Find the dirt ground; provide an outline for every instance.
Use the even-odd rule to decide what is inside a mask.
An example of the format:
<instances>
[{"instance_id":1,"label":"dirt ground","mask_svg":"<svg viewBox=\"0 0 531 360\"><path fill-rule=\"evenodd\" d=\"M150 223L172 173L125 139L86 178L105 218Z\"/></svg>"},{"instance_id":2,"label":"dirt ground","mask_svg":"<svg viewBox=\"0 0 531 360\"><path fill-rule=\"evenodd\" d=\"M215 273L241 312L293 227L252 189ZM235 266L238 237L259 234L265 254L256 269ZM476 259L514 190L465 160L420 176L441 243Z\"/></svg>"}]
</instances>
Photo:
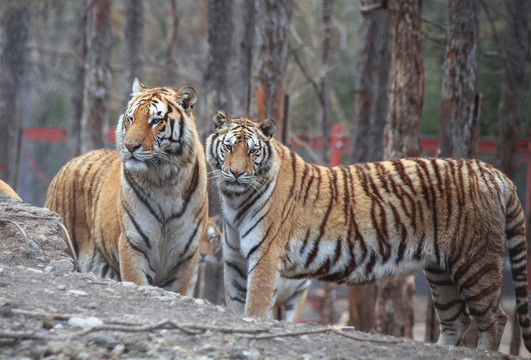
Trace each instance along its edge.
<instances>
[{"instance_id":1,"label":"dirt ground","mask_svg":"<svg viewBox=\"0 0 531 360\"><path fill-rule=\"evenodd\" d=\"M63 252L64 247L55 215L47 210L0 198L0 359L402 359L516 359L505 354L429 344L411 340L362 333L348 328L340 330L315 324L298 324L250 319L231 313L222 307L201 300L170 293L158 288L100 279L91 275L72 272L73 264ZM14 223L21 224L27 235L27 240Z\"/></svg>"}]
</instances>

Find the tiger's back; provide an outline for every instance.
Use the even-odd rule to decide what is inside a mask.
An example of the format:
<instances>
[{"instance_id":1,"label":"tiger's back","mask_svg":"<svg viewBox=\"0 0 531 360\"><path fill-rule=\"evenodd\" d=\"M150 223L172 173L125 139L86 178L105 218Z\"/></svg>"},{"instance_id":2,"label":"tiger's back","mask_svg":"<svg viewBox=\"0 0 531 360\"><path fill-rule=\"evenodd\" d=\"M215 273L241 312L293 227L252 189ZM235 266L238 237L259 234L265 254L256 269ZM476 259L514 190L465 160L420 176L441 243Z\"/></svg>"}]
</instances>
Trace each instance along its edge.
<instances>
[{"instance_id":1,"label":"tiger's back","mask_svg":"<svg viewBox=\"0 0 531 360\"><path fill-rule=\"evenodd\" d=\"M0 197L4 197L8 199L23 201L20 197L7 183L0 179Z\"/></svg>"},{"instance_id":2,"label":"tiger's back","mask_svg":"<svg viewBox=\"0 0 531 360\"><path fill-rule=\"evenodd\" d=\"M224 113L218 113L214 119L217 129L207 142L207 159L211 167L218 171L226 226L229 230L225 240L228 299L229 307L253 316L267 316L272 306L278 277L309 278L351 284L358 284L425 269L441 324L440 343L456 345L467 330L472 314L480 331L479 348L496 350L507 318L499 306L505 247L509 250L520 324L526 347L531 348L531 329L528 316L527 293L527 258L524 214L512 182L503 174L489 165L476 160L452 159L404 159L329 168L306 163L299 156L271 138L275 128L270 118L256 124L245 118L231 119Z\"/></svg>"},{"instance_id":3,"label":"tiger's back","mask_svg":"<svg viewBox=\"0 0 531 360\"><path fill-rule=\"evenodd\" d=\"M121 234L119 212L112 210L120 207L120 168L121 162L116 150L93 150L84 155L69 161L58 173L50 185L44 206L61 215L63 223L68 230L72 241L73 249L78 259L78 270L82 272L92 272L101 277L109 277L117 280L120 279L120 269L118 257L118 241ZM67 252L72 256L72 250L68 247ZM90 234L100 234L95 236Z\"/></svg>"}]
</instances>

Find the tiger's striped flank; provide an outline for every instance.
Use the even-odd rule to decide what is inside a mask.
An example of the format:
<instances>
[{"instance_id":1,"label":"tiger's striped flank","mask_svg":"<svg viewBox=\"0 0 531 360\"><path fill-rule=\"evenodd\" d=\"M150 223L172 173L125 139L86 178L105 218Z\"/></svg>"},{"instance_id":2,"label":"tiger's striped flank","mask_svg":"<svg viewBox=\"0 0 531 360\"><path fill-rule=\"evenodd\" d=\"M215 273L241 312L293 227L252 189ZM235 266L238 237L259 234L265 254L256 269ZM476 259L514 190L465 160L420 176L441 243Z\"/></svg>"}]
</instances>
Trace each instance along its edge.
<instances>
[{"instance_id":1,"label":"tiger's striped flank","mask_svg":"<svg viewBox=\"0 0 531 360\"><path fill-rule=\"evenodd\" d=\"M99 276L112 278L144 285L150 284L185 294L197 260L199 240L205 230L208 216L207 185L207 174L203 148L200 142L191 110L196 100L195 90L186 86L176 91L166 87L147 89L135 78L132 97L124 114L120 117L116 132L116 150L96 150L69 161L57 174L49 187L45 206L61 215L71 237L78 260L78 271L91 272Z\"/></svg>"},{"instance_id":2,"label":"tiger's striped flank","mask_svg":"<svg viewBox=\"0 0 531 360\"><path fill-rule=\"evenodd\" d=\"M279 277L309 278L346 284L361 284L387 277L408 274L423 269L429 282L441 329L439 343L457 345L464 335L472 318L477 322L479 333L478 349L497 350L507 318L500 306L501 287L505 249L509 252L520 325L525 345L531 351L531 326L529 320L527 290L527 250L524 215L514 184L502 173L488 164L476 160L417 158L359 164L329 168L307 163L289 149L273 139L276 124L269 118L257 124L246 118L232 118L220 111L212 118L217 129L206 142L207 161L216 176L222 202L225 225L224 244L226 299L229 309L251 316L260 317L270 316Z\"/></svg>"}]
</instances>

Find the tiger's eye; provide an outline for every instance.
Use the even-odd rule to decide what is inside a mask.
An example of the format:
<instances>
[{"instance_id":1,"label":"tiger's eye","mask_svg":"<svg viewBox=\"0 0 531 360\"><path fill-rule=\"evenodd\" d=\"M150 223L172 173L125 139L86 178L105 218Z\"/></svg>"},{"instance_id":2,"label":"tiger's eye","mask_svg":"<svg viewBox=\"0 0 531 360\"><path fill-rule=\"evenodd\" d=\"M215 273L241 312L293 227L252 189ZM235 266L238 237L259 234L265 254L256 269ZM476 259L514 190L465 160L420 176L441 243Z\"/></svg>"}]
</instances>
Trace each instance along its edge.
<instances>
[{"instance_id":1,"label":"tiger's eye","mask_svg":"<svg viewBox=\"0 0 531 360\"><path fill-rule=\"evenodd\" d=\"M230 152L232 151L232 145L226 144L224 144L226 150Z\"/></svg>"}]
</instances>

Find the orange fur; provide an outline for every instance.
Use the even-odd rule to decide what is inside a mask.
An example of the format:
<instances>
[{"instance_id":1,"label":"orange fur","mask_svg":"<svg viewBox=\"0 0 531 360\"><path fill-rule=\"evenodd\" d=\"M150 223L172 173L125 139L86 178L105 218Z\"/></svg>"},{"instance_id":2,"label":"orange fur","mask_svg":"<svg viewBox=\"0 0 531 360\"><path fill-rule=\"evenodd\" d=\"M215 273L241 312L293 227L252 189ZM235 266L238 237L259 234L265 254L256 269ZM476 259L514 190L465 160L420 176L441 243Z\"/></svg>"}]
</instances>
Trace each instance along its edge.
<instances>
[{"instance_id":1,"label":"orange fur","mask_svg":"<svg viewBox=\"0 0 531 360\"><path fill-rule=\"evenodd\" d=\"M6 183L2 180L0 178L0 195L4 195L9 198L22 201L22 200L14 190Z\"/></svg>"}]
</instances>

